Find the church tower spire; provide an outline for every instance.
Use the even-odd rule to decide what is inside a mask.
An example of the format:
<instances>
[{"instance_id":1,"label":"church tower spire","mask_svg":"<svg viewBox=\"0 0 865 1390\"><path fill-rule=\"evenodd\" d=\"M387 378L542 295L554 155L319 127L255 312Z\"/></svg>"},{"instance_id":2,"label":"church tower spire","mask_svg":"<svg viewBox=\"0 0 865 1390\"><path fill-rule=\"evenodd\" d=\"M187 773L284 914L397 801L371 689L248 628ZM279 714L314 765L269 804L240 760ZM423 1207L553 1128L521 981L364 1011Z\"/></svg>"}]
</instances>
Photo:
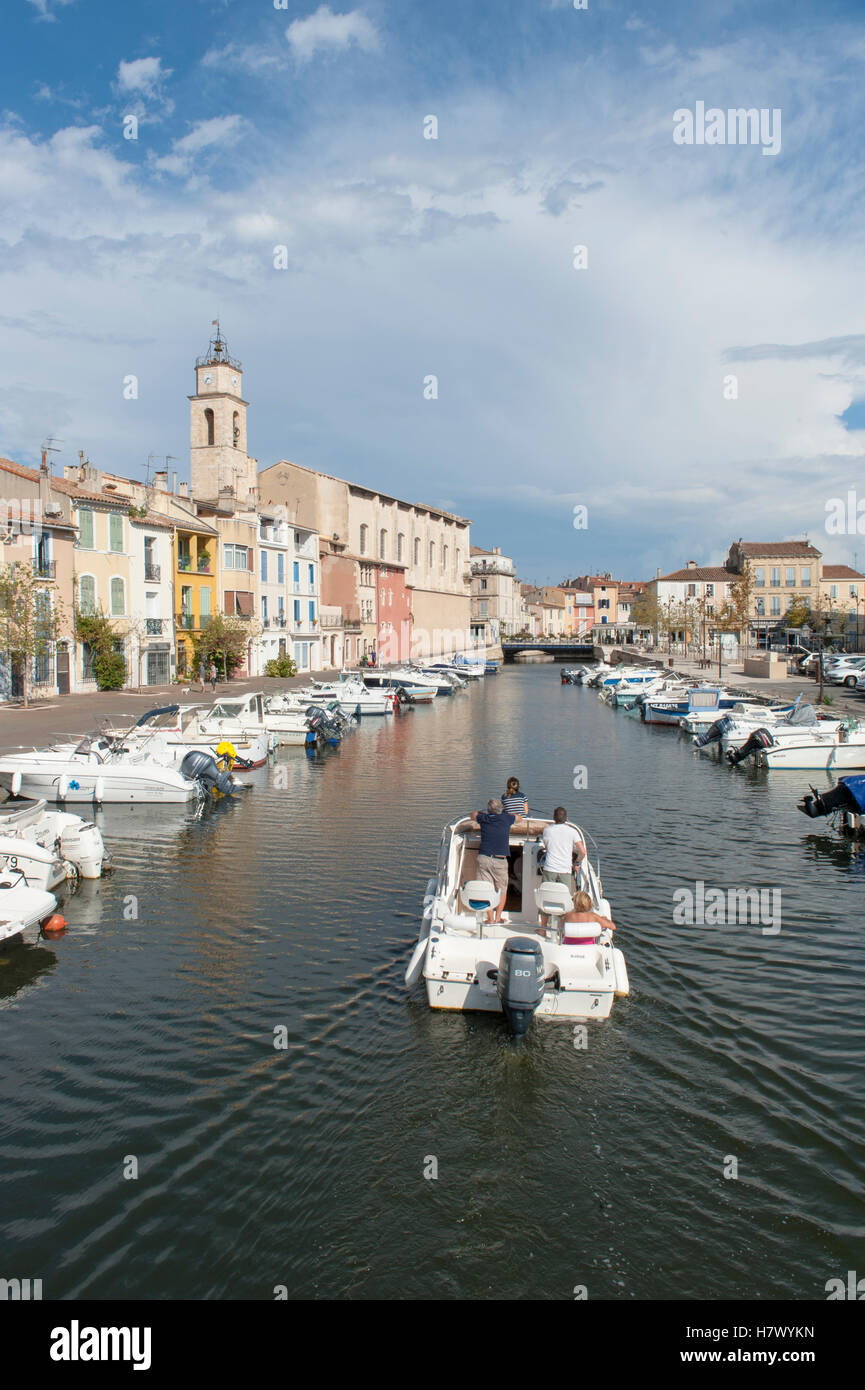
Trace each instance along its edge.
<instances>
[{"instance_id":1,"label":"church tower spire","mask_svg":"<svg viewBox=\"0 0 865 1390\"><path fill-rule=\"evenodd\" d=\"M218 320L212 321L215 332L210 341L207 353L195 359L196 393L190 397L191 495L199 501L216 501L229 496L242 506L247 506L254 498L257 481L256 461L247 455L247 402L242 395L243 365L231 357Z\"/></svg>"}]
</instances>

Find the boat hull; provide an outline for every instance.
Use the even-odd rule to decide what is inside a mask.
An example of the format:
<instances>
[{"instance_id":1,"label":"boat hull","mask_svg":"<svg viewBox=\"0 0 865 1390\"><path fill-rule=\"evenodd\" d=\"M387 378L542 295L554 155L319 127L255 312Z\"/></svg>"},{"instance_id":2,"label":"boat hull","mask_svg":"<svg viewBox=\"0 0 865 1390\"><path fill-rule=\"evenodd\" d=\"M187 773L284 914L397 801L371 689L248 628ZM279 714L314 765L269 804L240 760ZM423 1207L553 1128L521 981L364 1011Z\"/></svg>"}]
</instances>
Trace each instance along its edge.
<instances>
[{"instance_id":1,"label":"boat hull","mask_svg":"<svg viewBox=\"0 0 865 1390\"><path fill-rule=\"evenodd\" d=\"M17 794L26 798L74 804L98 801L105 803L144 803L183 804L197 794L196 784L178 778L178 782L155 780L129 770L121 776L110 776L107 767L78 767L71 766L41 770L22 767L8 771L0 768L0 785L10 791L16 771L20 771L21 779Z\"/></svg>"}]
</instances>

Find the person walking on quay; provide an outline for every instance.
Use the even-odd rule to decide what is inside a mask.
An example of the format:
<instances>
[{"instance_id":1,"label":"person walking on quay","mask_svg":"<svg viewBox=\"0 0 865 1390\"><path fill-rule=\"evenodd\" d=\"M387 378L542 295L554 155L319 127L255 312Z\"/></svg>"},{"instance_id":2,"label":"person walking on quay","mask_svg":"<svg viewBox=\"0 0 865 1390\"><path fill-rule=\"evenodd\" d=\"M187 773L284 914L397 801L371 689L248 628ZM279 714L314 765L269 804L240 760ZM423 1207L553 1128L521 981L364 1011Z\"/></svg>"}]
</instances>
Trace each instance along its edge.
<instances>
[{"instance_id":1,"label":"person walking on quay","mask_svg":"<svg viewBox=\"0 0 865 1390\"><path fill-rule=\"evenodd\" d=\"M212 690L215 694L215 690L217 679L217 668L215 662L211 661L209 674Z\"/></svg>"},{"instance_id":2,"label":"person walking on quay","mask_svg":"<svg viewBox=\"0 0 865 1390\"><path fill-rule=\"evenodd\" d=\"M527 799L520 789L519 779L511 775L507 780L506 790L502 800L503 809L508 812L521 815L528 816L529 808Z\"/></svg>"},{"instance_id":3,"label":"person walking on quay","mask_svg":"<svg viewBox=\"0 0 865 1390\"><path fill-rule=\"evenodd\" d=\"M205 686L207 674L207 667L205 659L202 657L200 662L199 673L201 688L201 693L205 693Z\"/></svg>"},{"instance_id":4,"label":"person walking on quay","mask_svg":"<svg viewBox=\"0 0 865 1390\"><path fill-rule=\"evenodd\" d=\"M491 923L501 922L508 886L509 837L511 826L524 824L523 817L503 810L502 803L499 799L489 799L486 812L476 812L472 818L472 823L481 829L481 839L478 853L477 870L478 879L492 884L499 894L498 905L487 913L487 921Z\"/></svg>"}]
</instances>

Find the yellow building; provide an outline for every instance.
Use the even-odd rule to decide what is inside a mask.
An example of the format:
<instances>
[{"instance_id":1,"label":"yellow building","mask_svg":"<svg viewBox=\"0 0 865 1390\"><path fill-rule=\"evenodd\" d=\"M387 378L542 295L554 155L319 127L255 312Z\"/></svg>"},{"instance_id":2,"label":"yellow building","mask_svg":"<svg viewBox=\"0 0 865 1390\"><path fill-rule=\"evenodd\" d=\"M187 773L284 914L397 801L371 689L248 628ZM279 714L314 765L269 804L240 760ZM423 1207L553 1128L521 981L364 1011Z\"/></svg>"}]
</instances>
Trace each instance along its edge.
<instances>
[{"instance_id":1,"label":"yellow building","mask_svg":"<svg viewBox=\"0 0 865 1390\"><path fill-rule=\"evenodd\" d=\"M194 643L211 616L218 612L217 585L219 535L216 529L190 512L180 515L180 508L174 507L172 516L176 529L174 569L177 674L180 678L194 673Z\"/></svg>"}]
</instances>

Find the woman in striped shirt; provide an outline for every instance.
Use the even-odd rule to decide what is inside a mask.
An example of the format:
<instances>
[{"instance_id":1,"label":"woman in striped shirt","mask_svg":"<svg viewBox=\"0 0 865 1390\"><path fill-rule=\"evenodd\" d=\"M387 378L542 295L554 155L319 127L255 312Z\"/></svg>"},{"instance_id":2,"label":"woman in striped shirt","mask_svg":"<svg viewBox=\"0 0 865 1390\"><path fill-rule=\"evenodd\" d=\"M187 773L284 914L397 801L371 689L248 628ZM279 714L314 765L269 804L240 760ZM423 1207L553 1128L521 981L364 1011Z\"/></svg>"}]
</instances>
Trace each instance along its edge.
<instances>
[{"instance_id":1,"label":"woman in striped shirt","mask_svg":"<svg viewBox=\"0 0 865 1390\"><path fill-rule=\"evenodd\" d=\"M521 792L519 781L516 777L509 777L507 783L506 791L502 799L503 810L514 814L527 816L529 811L527 799Z\"/></svg>"}]
</instances>

